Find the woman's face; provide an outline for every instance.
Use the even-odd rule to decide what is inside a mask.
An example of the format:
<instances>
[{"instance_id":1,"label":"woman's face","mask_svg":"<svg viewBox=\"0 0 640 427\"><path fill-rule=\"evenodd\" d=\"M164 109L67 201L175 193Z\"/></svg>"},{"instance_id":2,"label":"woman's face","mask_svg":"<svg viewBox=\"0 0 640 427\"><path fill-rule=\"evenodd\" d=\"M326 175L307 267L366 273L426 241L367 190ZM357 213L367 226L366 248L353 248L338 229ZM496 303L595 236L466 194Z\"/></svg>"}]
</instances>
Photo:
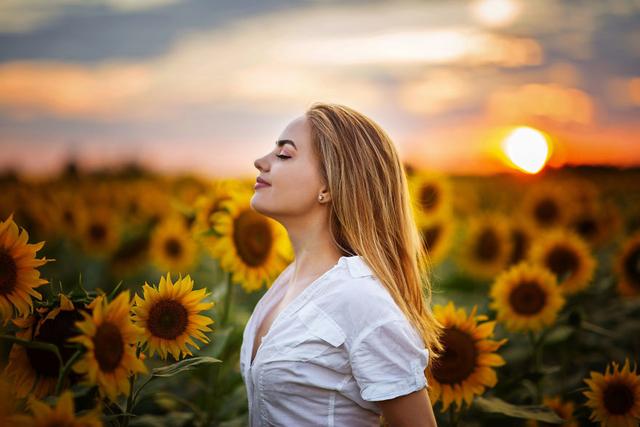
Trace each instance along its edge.
<instances>
[{"instance_id":1,"label":"woman's face","mask_svg":"<svg viewBox=\"0 0 640 427\"><path fill-rule=\"evenodd\" d=\"M293 120L283 131L268 153L254 161L254 165L260 172L258 176L271 185L255 188L251 203L252 208L258 212L277 220L286 220L287 218L303 216L320 206L318 199L320 193L324 194L324 201L328 201L329 197L323 184L319 170L319 161L312 148L310 124L304 115Z\"/></svg>"}]
</instances>

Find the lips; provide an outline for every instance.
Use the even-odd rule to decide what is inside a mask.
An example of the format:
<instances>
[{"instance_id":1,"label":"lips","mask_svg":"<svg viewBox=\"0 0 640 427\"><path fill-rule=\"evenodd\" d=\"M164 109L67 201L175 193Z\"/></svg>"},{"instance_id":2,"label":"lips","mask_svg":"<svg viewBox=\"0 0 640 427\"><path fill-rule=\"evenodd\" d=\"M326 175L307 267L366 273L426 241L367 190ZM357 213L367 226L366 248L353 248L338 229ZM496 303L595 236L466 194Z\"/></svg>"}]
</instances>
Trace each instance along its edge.
<instances>
[{"instance_id":1,"label":"lips","mask_svg":"<svg viewBox=\"0 0 640 427\"><path fill-rule=\"evenodd\" d=\"M257 177L256 182L262 184L266 185L270 185L271 184L259 177Z\"/></svg>"}]
</instances>

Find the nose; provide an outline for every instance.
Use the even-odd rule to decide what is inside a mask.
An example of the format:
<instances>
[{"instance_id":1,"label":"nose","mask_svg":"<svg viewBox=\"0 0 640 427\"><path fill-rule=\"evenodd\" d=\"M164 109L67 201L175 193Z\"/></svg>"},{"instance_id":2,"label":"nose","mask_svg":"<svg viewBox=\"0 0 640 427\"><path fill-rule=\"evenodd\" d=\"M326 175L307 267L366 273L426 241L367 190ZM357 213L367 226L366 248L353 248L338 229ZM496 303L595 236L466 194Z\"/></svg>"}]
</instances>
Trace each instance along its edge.
<instances>
[{"instance_id":1,"label":"nose","mask_svg":"<svg viewBox=\"0 0 640 427\"><path fill-rule=\"evenodd\" d=\"M268 166L269 164L267 160L267 156L262 156L254 161L254 165L259 171L263 172L266 170L268 170Z\"/></svg>"}]
</instances>

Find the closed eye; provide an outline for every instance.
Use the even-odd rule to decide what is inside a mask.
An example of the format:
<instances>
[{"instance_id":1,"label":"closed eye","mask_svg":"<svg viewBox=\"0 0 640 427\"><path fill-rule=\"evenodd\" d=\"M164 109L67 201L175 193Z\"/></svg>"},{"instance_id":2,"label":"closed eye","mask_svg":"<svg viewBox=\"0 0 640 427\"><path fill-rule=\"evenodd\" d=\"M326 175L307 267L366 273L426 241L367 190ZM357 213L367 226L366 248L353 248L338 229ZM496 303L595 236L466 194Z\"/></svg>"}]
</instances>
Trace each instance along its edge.
<instances>
[{"instance_id":1,"label":"closed eye","mask_svg":"<svg viewBox=\"0 0 640 427\"><path fill-rule=\"evenodd\" d=\"M291 156L281 155L276 155L278 158L285 159L291 158Z\"/></svg>"}]
</instances>

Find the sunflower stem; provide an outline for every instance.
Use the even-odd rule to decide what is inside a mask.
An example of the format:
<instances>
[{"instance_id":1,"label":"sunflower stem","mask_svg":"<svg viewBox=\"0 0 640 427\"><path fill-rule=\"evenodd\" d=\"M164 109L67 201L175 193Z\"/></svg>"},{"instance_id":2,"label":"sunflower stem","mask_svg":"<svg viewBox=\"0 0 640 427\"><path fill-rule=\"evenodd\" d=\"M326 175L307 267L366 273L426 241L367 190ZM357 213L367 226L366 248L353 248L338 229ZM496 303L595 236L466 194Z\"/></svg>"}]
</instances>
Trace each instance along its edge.
<instances>
[{"instance_id":1,"label":"sunflower stem","mask_svg":"<svg viewBox=\"0 0 640 427\"><path fill-rule=\"evenodd\" d=\"M227 279L227 286L225 296L224 304L224 308L220 325L221 327L225 326L228 320L233 290L232 275L229 271Z\"/></svg>"},{"instance_id":2,"label":"sunflower stem","mask_svg":"<svg viewBox=\"0 0 640 427\"><path fill-rule=\"evenodd\" d=\"M4 335L0 335L0 340L4 340L24 346L24 347L53 352L56 356L58 360L61 370L64 364L62 357L58 348L55 344L36 341L25 340L11 335L6 335L2 334Z\"/></svg>"},{"instance_id":3,"label":"sunflower stem","mask_svg":"<svg viewBox=\"0 0 640 427\"><path fill-rule=\"evenodd\" d=\"M453 405L451 405L449 411L449 421L450 419L449 425L453 427L457 427L459 421L459 417L456 417L455 411Z\"/></svg>"},{"instance_id":4,"label":"sunflower stem","mask_svg":"<svg viewBox=\"0 0 640 427\"><path fill-rule=\"evenodd\" d=\"M83 353L82 349L78 349L70 358L66 363L62 369L60 369L59 375L57 381L55 389L55 395L59 395L63 385L64 381L70 370L72 366L76 361Z\"/></svg>"},{"instance_id":5,"label":"sunflower stem","mask_svg":"<svg viewBox=\"0 0 640 427\"><path fill-rule=\"evenodd\" d=\"M131 411L133 406L134 388L135 379L137 375L134 374L129 377L129 395L127 398L127 400L125 412L124 419L122 423L122 427L127 427L129 423ZM139 358L141 349L139 342L136 346L136 358Z\"/></svg>"},{"instance_id":6,"label":"sunflower stem","mask_svg":"<svg viewBox=\"0 0 640 427\"><path fill-rule=\"evenodd\" d=\"M542 386L541 382L542 378L542 350L541 352L542 344L541 346L545 333L541 334L537 339L533 331L529 331L529 336L532 347L532 354L534 366L535 381L536 391L536 403L539 404L542 402Z\"/></svg>"}]
</instances>

